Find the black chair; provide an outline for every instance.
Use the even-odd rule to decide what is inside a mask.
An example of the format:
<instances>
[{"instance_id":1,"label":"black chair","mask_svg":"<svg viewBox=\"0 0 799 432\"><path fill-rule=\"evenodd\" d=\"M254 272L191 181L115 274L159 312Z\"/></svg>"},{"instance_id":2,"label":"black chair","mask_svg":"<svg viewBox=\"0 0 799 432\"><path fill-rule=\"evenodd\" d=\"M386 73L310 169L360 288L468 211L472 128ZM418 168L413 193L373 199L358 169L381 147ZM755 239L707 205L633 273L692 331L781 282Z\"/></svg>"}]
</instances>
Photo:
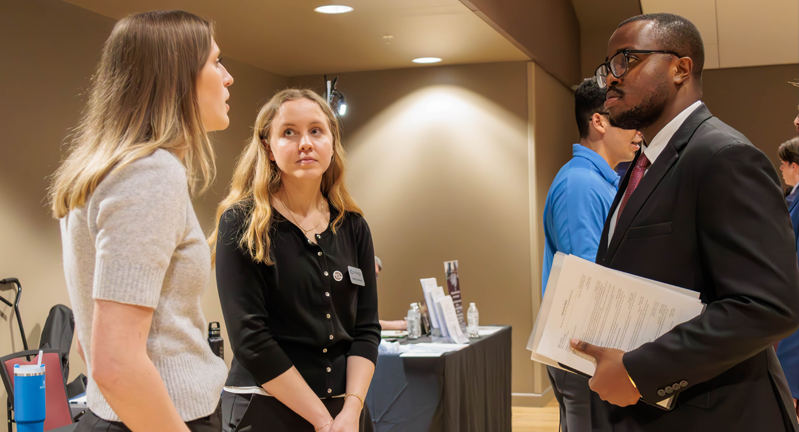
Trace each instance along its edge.
<instances>
[{"instance_id":1,"label":"black chair","mask_svg":"<svg viewBox=\"0 0 799 432\"><path fill-rule=\"evenodd\" d=\"M60 427L72 424L73 420L67 396L66 386L64 383L60 355L58 349L45 349L43 353L42 363L45 367L46 403L46 418L44 424L44 432ZM0 376L6 389L8 396L7 400L8 430L12 432L14 393L14 365L37 364L39 351L31 350L16 353L0 358Z\"/></svg>"}]
</instances>

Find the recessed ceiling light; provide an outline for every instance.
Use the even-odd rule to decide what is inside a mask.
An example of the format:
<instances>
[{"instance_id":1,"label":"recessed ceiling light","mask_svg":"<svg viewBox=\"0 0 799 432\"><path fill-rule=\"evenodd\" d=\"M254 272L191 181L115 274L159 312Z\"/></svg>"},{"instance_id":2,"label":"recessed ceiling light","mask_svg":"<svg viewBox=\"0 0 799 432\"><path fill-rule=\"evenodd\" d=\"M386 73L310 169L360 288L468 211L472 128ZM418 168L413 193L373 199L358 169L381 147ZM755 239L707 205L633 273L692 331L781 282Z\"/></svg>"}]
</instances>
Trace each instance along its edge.
<instances>
[{"instance_id":1,"label":"recessed ceiling light","mask_svg":"<svg viewBox=\"0 0 799 432\"><path fill-rule=\"evenodd\" d=\"M325 6L321 6L314 9L317 13L332 14L339 14L346 13L350 12L354 10L351 6L337 5L327 5Z\"/></svg>"},{"instance_id":2,"label":"recessed ceiling light","mask_svg":"<svg viewBox=\"0 0 799 432\"><path fill-rule=\"evenodd\" d=\"M442 59L441 58L431 57L424 57L420 58L417 58L412 61L415 63L423 64L436 63L442 61Z\"/></svg>"}]
</instances>

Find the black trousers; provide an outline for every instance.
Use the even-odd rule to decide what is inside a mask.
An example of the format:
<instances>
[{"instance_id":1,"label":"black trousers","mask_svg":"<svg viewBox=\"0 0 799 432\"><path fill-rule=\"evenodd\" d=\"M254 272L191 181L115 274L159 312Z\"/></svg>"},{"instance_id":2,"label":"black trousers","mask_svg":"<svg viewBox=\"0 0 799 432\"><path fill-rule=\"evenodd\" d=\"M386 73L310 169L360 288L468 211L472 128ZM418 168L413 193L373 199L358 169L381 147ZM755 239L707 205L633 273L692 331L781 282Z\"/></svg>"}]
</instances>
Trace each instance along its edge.
<instances>
[{"instance_id":1,"label":"black trousers","mask_svg":"<svg viewBox=\"0 0 799 432\"><path fill-rule=\"evenodd\" d=\"M551 366L547 366L548 373L553 392L559 404L560 410L560 416L561 432L584 432L600 430L596 427L592 427L592 411L590 401L590 390L587 378Z\"/></svg>"},{"instance_id":2,"label":"black trousers","mask_svg":"<svg viewBox=\"0 0 799 432\"><path fill-rule=\"evenodd\" d=\"M314 432L313 425L291 410L274 397L246 394L242 395L223 392L222 397L222 426L224 432ZM337 416L343 408L344 398L321 399L333 418ZM361 412L359 432L375 432L367 405Z\"/></svg>"},{"instance_id":3,"label":"black trousers","mask_svg":"<svg viewBox=\"0 0 799 432\"><path fill-rule=\"evenodd\" d=\"M87 413L81 417L74 432L130 432L130 429L120 422L111 422L100 418L90 411L87 411ZM222 423L221 402L214 413L206 417L194 420L186 423L190 431L195 432L220 432L222 429Z\"/></svg>"}]
</instances>

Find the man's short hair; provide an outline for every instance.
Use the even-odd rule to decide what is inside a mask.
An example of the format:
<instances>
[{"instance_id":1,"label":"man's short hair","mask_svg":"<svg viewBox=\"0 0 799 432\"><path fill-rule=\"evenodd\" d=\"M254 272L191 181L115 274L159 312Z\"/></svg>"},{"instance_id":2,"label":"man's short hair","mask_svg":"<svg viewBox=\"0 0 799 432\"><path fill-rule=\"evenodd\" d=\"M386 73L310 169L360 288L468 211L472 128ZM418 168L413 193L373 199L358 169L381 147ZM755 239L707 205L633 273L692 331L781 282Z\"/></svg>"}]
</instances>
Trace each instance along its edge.
<instances>
[{"instance_id":1,"label":"man's short hair","mask_svg":"<svg viewBox=\"0 0 799 432\"><path fill-rule=\"evenodd\" d=\"M606 90L599 87L594 78L587 78L575 91L575 115L578 128L581 138L585 138L588 136L591 119L594 113L606 113L604 105L606 97Z\"/></svg>"},{"instance_id":2,"label":"man's short hair","mask_svg":"<svg viewBox=\"0 0 799 432\"><path fill-rule=\"evenodd\" d=\"M673 51L684 57L690 57L693 62L693 70L692 75L701 82L701 75L703 70L705 57L704 52L704 47L700 32L692 22L678 15L665 13L653 13L640 15L629 18L621 23L618 27L637 21L653 21L656 25L657 32L656 37L659 47L644 47L648 49L657 49Z\"/></svg>"},{"instance_id":3,"label":"man's short hair","mask_svg":"<svg viewBox=\"0 0 799 432\"><path fill-rule=\"evenodd\" d=\"M799 164L799 137L795 137L781 144L778 149L778 153L780 160L790 163L795 163Z\"/></svg>"}]
</instances>

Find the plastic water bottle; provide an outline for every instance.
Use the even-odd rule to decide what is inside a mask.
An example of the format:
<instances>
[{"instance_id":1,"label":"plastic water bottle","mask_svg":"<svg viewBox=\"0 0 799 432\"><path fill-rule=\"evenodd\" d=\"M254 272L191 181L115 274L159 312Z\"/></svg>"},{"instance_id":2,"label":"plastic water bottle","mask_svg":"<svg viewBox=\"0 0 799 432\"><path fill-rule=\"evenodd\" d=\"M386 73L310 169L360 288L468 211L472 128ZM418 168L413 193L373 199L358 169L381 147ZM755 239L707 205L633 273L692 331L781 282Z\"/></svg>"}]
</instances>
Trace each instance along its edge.
<instances>
[{"instance_id":1,"label":"plastic water bottle","mask_svg":"<svg viewBox=\"0 0 799 432\"><path fill-rule=\"evenodd\" d=\"M475 303L470 303L470 306L467 312L468 324L468 334L469 338L479 338L479 313L476 307Z\"/></svg>"},{"instance_id":2,"label":"plastic water bottle","mask_svg":"<svg viewBox=\"0 0 799 432\"><path fill-rule=\"evenodd\" d=\"M412 303L407 313L407 330L409 339L416 339L420 337L417 334L417 329L420 325L419 321L419 317L414 309L414 304Z\"/></svg>"},{"instance_id":3,"label":"plastic water bottle","mask_svg":"<svg viewBox=\"0 0 799 432\"><path fill-rule=\"evenodd\" d=\"M407 329L408 339L415 339L414 335L415 323L415 314L411 305L406 315Z\"/></svg>"},{"instance_id":4,"label":"plastic water bottle","mask_svg":"<svg viewBox=\"0 0 799 432\"><path fill-rule=\"evenodd\" d=\"M419 338L422 334L422 327L421 310L418 303L414 303L410 305L414 313L414 319L416 323L414 330L414 338Z\"/></svg>"}]
</instances>

